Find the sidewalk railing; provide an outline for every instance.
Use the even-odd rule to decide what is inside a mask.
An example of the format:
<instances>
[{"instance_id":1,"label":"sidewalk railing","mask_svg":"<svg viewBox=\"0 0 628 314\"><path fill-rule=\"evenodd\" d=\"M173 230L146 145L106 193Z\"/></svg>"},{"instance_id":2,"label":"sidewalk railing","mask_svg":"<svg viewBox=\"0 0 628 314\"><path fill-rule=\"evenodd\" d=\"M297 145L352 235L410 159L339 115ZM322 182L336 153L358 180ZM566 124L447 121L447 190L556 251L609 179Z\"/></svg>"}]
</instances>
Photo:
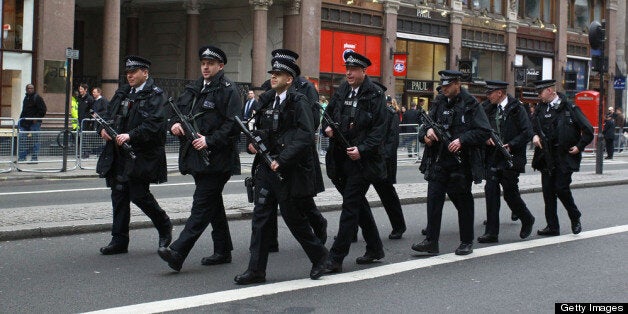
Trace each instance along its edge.
<instances>
[{"instance_id":1,"label":"sidewalk railing","mask_svg":"<svg viewBox=\"0 0 628 314\"><path fill-rule=\"evenodd\" d=\"M0 130L0 173L4 173L9 172L13 170L13 164L15 160L15 140L17 131L15 127L16 124L14 119L10 118L0 118L0 126L3 126ZM3 128L8 126L11 128Z\"/></svg>"},{"instance_id":2,"label":"sidewalk railing","mask_svg":"<svg viewBox=\"0 0 628 314\"><path fill-rule=\"evenodd\" d=\"M5 173L13 171L38 172L58 172L62 171L63 153L63 118L25 118L20 120L28 122L42 119L45 129L21 130L15 120L10 118L0 118L0 173ZM94 130L94 119L84 119L81 123L79 130L69 132L66 170L83 169L95 169L98 158L102 152L105 142ZM398 162L414 163L420 161L424 146L419 141L417 131L419 124L404 124L400 126L399 143L397 151ZM175 171L178 167L179 143L178 138L167 132L166 137L167 168ZM323 135L319 127L314 136L320 161L324 165L324 157L329 146L329 138ZM616 131L617 144L615 146L615 152L620 154L626 140L623 135L623 131L619 127ZM237 152L242 156L246 156L247 139L241 134L236 144ZM595 154L597 146L597 128L594 128L595 136L593 141L586 148L585 154ZM241 166L250 168L253 158L241 158ZM528 146L528 156L532 155L533 146L530 142Z\"/></svg>"}]
</instances>

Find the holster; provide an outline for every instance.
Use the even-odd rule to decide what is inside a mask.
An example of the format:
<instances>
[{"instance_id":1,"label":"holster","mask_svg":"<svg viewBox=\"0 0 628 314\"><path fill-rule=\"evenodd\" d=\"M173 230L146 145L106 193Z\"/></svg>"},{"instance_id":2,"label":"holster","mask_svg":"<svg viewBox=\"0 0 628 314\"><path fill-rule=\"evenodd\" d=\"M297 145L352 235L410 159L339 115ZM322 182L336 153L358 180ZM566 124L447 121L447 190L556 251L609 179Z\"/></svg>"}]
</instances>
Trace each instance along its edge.
<instances>
[{"instance_id":1,"label":"holster","mask_svg":"<svg viewBox=\"0 0 628 314\"><path fill-rule=\"evenodd\" d=\"M244 179L244 184L246 188L248 201L249 203L253 203L254 201L254 181L252 177L248 177Z\"/></svg>"}]
</instances>

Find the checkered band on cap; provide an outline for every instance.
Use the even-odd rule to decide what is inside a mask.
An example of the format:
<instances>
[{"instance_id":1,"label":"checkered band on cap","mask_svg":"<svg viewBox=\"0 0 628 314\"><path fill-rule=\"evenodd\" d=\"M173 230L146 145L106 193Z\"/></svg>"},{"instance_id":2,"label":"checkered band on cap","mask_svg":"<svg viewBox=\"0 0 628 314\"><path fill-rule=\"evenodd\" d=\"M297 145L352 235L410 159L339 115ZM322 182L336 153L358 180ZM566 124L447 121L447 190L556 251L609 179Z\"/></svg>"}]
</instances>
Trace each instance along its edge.
<instances>
[{"instance_id":1,"label":"checkered band on cap","mask_svg":"<svg viewBox=\"0 0 628 314\"><path fill-rule=\"evenodd\" d=\"M276 49L271 52L271 56L274 58L280 58L287 59L295 63L299 56L297 53L287 49Z\"/></svg>"},{"instance_id":2,"label":"checkered band on cap","mask_svg":"<svg viewBox=\"0 0 628 314\"><path fill-rule=\"evenodd\" d=\"M294 77L298 77L300 74L300 70L298 66L289 59L277 58L273 58L272 63L272 69L267 73L280 72L284 72L289 74Z\"/></svg>"},{"instance_id":3,"label":"checkered band on cap","mask_svg":"<svg viewBox=\"0 0 628 314\"><path fill-rule=\"evenodd\" d=\"M556 83L556 81L554 80L543 80L539 81L535 81L533 84L535 85L535 89L540 92L541 91L546 88L554 86Z\"/></svg>"},{"instance_id":4,"label":"checkered band on cap","mask_svg":"<svg viewBox=\"0 0 628 314\"><path fill-rule=\"evenodd\" d=\"M346 64L356 64L361 66L365 68L367 67L367 64L361 60L359 60L352 56L349 56L346 60Z\"/></svg>"},{"instance_id":5,"label":"checkered band on cap","mask_svg":"<svg viewBox=\"0 0 628 314\"><path fill-rule=\"evenodd\" d=\"M220 54L207 48L202 54L202 59L207 59L205 58L211 59L215 59L223 63L224 63L224 59L220 56Z\"/></svg>"}]
</instances>

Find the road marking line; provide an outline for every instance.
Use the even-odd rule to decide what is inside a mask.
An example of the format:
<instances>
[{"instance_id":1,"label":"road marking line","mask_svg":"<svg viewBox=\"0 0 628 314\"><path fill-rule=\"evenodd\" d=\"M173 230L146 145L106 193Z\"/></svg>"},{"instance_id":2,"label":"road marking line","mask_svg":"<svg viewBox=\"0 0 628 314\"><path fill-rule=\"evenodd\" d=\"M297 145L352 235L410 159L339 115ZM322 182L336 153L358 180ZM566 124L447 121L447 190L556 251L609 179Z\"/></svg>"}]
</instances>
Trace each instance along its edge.
<instances>
[{"instance_id":1,"label":"road marking line","mask_svg":"<svg viewBox=\"0 0 628 314\"><path fill-rule=\"evenodd\" d=\"M73 189L53 190L35 191L13 192L0 193L0 196L28 195L33 194L44 194L55 193L74 192L89 191L108 190L111 188L107 187L99 187L97 188L81 188ZM177 186L194 185L194 182L186 182L182 183L173 183L155 184L151 184L150 187L153 188L164 187ZM226 183L240 183L244 182L244 180L231 180Z\"/></svg>"},{"instance_id":2,"label":"road marking line","mask_svg":"<svg viewBox=\"0 0 628 314\"><path fill-rule=\"evenodd\" d=\"M138 304L100 310L88 313L154 313L179 310L235 301L292 291L330 285L354 282L397 274L404 272L444 264L462 261L491 255L574 241L628 232L628 224L607 228L582 232L579 236L573 234L551 237L474 249L474 253L466 256L458 256L452 253L432 257L385 265L362 270L326 276L319 280L301 279L223 291L193 296Z\"/></svg>"}]
</instances>

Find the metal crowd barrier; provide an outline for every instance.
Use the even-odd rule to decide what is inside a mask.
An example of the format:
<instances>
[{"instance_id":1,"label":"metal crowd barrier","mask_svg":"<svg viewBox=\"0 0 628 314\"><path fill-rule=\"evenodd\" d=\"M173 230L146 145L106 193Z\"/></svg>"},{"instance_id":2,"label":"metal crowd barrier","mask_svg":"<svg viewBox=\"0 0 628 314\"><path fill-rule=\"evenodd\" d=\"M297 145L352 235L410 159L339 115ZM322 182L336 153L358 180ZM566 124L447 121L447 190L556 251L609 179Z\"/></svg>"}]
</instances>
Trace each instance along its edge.
<instances>
[{"instance_id":1,"label":"metal crowd barrier","mask_svg":"<svg viewBox=\"0 0 628 314\"><path fill-rule=\"evenodd\" d=\"M63 145L62 141L64 131L63 127L64 123L64 118L23 118L19 121L29 121L42 120L42 125L46 125L45 130L24 130L20 129L17 134L17 148L16 152L17 158L15 166L18 171L31 172L60 172L63 168ZM78 135L74 130L69 133L67 164L66 170L72 170L78 168L78 161L76 152L78 145ZM26 158L30 156L30 160Z\"/></svg>"},{"instance_id":2,"label":"metal crowd barrier","mask_svg":"<svg viewBox=\"0 0 628 314\"><path fill-rule=\"evenodd\" d=\"M0 173L12 172L13 168L13 165L15 161L15 156L14 152L15 146L16 128L16 124L14 119L10 118L0 118L0 125L2 128L0 128ZM4 127L10 126L10 128L4 128Z\"/></svg>"}]
</instances>

